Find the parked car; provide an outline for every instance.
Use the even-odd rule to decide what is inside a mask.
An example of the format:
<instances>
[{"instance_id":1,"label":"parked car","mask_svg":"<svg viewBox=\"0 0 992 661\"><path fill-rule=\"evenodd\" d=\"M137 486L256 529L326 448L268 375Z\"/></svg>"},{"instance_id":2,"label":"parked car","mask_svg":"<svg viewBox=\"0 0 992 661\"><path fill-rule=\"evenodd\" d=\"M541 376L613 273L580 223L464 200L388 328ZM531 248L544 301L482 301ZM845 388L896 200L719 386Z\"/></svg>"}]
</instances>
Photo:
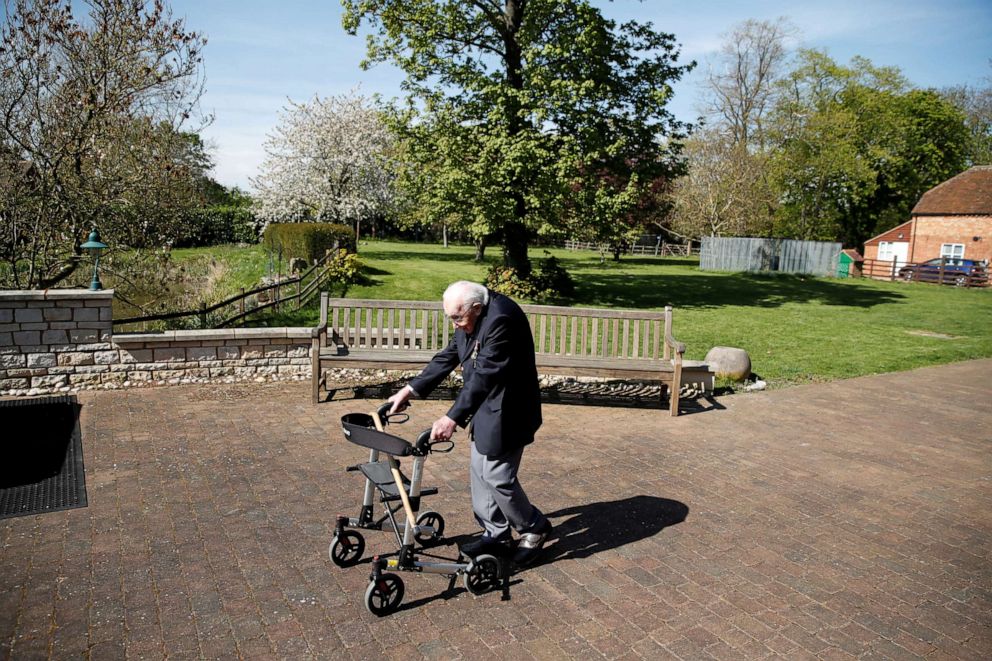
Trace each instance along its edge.
<instances>
[{"instance_id":1,"label":"parked car","mask_svg":"<svg viewBox=\"0 0 992 661\"><path fill-rule=\"evenodd\" d=\"M980 261L956 258L935 258L916 264L912 264L902 267L899 272L899 277L908 281L915 280L925 282L938 282L942 284L953 284L957 286L979 286L987 284L988 280L986 264Z\"/></svg>"}]
</instances>

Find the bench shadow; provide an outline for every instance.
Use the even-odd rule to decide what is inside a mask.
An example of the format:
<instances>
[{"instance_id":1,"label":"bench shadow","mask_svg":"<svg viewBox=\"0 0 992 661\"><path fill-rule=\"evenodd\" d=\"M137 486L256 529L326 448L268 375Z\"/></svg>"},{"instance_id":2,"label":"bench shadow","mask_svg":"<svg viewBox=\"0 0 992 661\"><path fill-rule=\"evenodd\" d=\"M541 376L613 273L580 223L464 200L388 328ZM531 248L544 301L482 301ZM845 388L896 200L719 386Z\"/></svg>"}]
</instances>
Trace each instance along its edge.
<instances>
[{"instance_id":1,"label":"bench shadow","mask_svg":"<svg viewBox=\"0 0 992 661\"><path fill-rule=\"evenodd\" d=\"M632 384L625 388L625 381L598 383L569 383L566 388L551 386L541 388L542 403L599 407L668 410L669 402L668 398L661 400L656 393L644 391L640 384ZM363 399L385 400L406 385L407 378L382 382L329 389L323 402ZM710 393L695 397L681 396L679 403L679 415L689 415L726 410ZM459 388L451 386L440 386L425 399L432 400L454 400L457 396Z\"/></svg>"},{"instance_id":2,"label":"bench shadow","mask_svg":"<svg viewBox=\"0 0 992 661\"><path fill-rule=\"evenodd\" d=\"M545 514L555 526L551 541L545 548L542 556L534 566L554 563L559 560L585 558L601 552L611 550L655 536L666 528L685 521L689 512L688 506L679 501L655 496L639 495L619 500L590 503L567 508Z\"/></svg>"}]
</instances>

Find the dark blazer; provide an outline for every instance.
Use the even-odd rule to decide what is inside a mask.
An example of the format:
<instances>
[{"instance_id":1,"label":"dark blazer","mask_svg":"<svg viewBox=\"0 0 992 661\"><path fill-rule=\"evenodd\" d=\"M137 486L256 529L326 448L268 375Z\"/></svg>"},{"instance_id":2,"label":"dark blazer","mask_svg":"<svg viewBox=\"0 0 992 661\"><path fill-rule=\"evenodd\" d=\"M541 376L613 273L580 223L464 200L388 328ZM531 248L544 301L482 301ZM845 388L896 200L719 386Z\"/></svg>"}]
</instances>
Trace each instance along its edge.
<instances>
[{"instance_id":1,"label":"dark blazer","mask_svg":"<svg viewBox=\"0 0 992 661\"><path fill-rule=\"evenodd\" d=\"M542 423L540 396L533 338L525 313L511 298L489 290L489 304L482 310L471 335L457 328L449 345L435 356L422 373L408 384L422 397L428 395L460 364L463 370L464 385L447 415L463 428L472 422L473 439L479 452L491 457L503 456L533 442L535 433Z\"/></svg>"}]
</instances>

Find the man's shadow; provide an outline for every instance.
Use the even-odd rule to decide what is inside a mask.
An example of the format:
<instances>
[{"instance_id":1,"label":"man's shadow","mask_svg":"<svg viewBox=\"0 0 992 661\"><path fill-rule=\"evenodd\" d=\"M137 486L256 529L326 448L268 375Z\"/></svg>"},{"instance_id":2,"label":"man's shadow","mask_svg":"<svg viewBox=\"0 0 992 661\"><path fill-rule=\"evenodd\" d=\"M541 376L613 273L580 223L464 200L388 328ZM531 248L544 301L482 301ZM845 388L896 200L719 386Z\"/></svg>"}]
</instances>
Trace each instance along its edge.
<instances>
[{"instance_id":1,"label":"man's shadow","mask_svg":"<svg viewBox=\"0 0 992 661\"><path fill-rule=\"evenodd\" d=\"M555 526L550 543L545 548L537 564L549 564L562 559L585 558L597 553L613 549L654 536L667 527L681 523L687 518L689 509L683 502L643 494L620 500L591 503L567 508L546 514Z\"/></svg>"}]
</instances>

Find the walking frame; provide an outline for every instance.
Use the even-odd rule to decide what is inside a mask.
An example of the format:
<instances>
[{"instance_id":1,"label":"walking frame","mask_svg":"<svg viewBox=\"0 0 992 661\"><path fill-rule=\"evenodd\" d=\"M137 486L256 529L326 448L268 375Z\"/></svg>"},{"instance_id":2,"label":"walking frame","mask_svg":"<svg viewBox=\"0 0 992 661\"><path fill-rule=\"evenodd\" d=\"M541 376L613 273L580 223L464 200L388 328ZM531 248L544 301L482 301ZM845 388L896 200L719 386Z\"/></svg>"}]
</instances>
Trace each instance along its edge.
<instances>
[{"instance_id":1,"label":"walking frame","mask_svg":"<svg viewBox=\"0 0 992 661\"><path fill-rule=\"evenodd\" d=\"M460 553L457 561L420 561L414 542L426 546L442 537L445 523L441 514L431 511L419 512L421 497L437 494L437 488L422 488L423 467L428 455L435 452L451 452L454 442L431 440L429 429L421 433L414 445L383 430L390 420L402 422L409 418L404 414L387 415L392 403L386 402L371 414L352 413L342 416L342 430L347 440L370 450L368 463L348 467L348 471L360 471L367 478L359 517L338 516L329 552L330 559L340 568L358 564L364 551L365 541L358 529L393 531L399 549L392 557L374 556L368 587L365 593L365 606L373 615L384 616L396 611L403 600L404 585L400 576L383 570L440 574L450 576L449 588L460 575L465 588L474 595L487 593L502 584L507 599L507 579L502 559L484 553L471 558ZM413 456L411 478L401 474L398 457ZM374 498L377 493L385 511L377 520L374 516ZM396 519L400 510L404 516L403 522Z\"/></svg>"}]
</instances>

